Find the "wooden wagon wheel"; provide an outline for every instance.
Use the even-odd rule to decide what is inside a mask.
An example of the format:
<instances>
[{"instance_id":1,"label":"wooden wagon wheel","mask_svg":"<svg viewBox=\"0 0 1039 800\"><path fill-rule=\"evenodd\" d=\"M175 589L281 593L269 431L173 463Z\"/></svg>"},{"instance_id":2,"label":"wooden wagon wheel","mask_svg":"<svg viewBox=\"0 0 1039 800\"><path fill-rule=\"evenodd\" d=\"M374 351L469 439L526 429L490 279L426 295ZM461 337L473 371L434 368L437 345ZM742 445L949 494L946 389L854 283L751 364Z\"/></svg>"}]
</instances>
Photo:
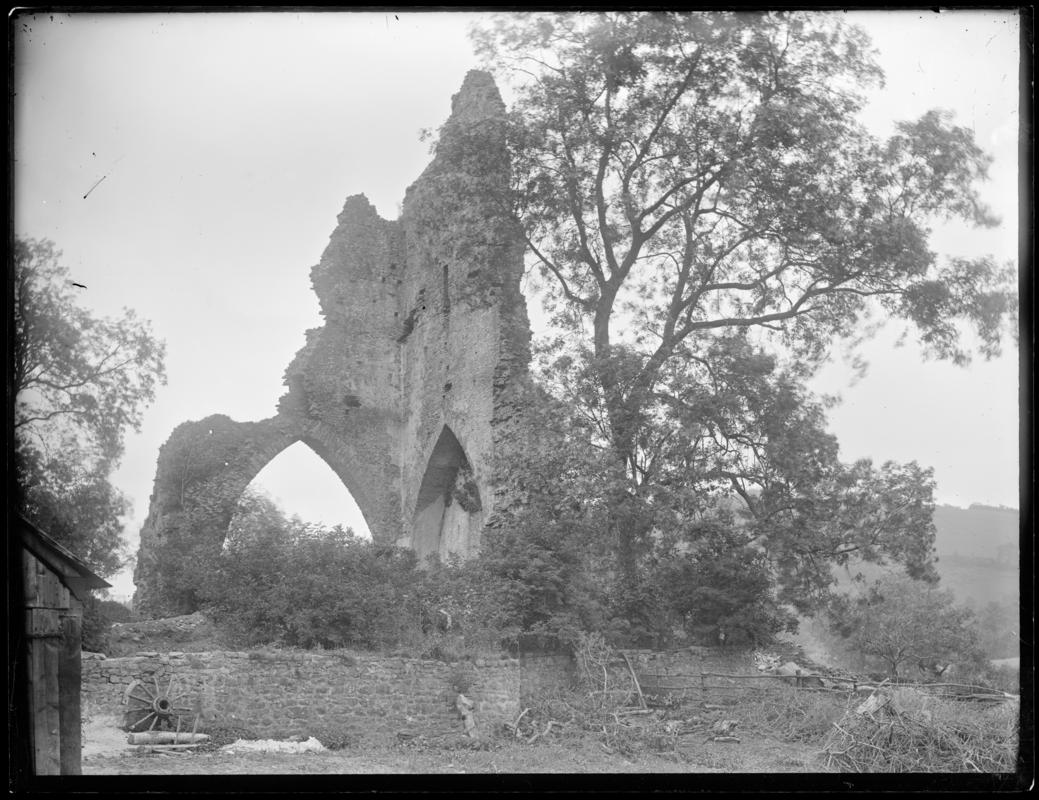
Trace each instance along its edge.
<instances>
[{"instance_id":1,"label":"wooden wagon wheel","mask_svg":"<svg viewBox=\"0 0 1039 800\"><path fill-rule=\"evenodd\" d=\"M135 680L131 683L124 694L124 704L128 706L127 718L129 731L134 732L145 730L174 730L179 732L186 723L190 723L193 729L197 728L198 714L190 708L178 703L188 692L174 693L175 677L171 676L169 684L164 691L160 689L158 678L153 676L154 691L146 682Z\"/></svg>"}]
</instances>

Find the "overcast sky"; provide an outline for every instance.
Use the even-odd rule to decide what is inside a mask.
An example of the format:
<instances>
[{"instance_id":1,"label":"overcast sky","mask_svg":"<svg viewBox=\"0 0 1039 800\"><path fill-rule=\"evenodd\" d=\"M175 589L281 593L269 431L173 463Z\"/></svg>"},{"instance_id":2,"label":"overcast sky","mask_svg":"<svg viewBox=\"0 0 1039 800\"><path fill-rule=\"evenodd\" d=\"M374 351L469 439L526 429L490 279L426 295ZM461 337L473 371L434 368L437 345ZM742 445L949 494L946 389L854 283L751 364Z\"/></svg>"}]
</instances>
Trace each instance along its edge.
<instances>
[{"instance_id":1,"label":"overcast sky","mask_svg":"<svg viewBox=\"0 0 1039 800\"><path fill-rule=\"evenodd\" d=\"M418 131L441 125L467 70L478 66L465 32L478 13L396 13L100 14L38 14L17 18L15 34L15 233L56 242L75 281L87 285L81 301L101 316L133 307L167 343L168 382L145 415L142 432L130 435L116 482L135 502L126 530L133 552L147 510L159 447L179 422L221 412L239 420L259 420L274 414L285 368L304 341L304 330L322 324L308 274L325 247L346 197L363 191L385 218L396 218L405 189L430 159ZM938 502L1018 506L1017 352L963 369L923 359L915 346L894 348L895 330L885 331L866 349L871 371L860 381L839 357L816 380L818 390L843 396L829 417L844 459L913 460L936 468ZM848 13L871 34L887 77L887 87L873 94L864 120L878 135L888 136L895 120L914 118L933 107L950 108L995 160L983 195L1004 221L996 230L937 227L932 245L940 253L1017 261L1018 20L1014 12L887 12ZM327 467L303 445L295 445L264 470L258 480L291 511L316 521L363 526L346 491ZM133 592L127 573L115 581L117 595Z\"/></svg>"}]
</instances>

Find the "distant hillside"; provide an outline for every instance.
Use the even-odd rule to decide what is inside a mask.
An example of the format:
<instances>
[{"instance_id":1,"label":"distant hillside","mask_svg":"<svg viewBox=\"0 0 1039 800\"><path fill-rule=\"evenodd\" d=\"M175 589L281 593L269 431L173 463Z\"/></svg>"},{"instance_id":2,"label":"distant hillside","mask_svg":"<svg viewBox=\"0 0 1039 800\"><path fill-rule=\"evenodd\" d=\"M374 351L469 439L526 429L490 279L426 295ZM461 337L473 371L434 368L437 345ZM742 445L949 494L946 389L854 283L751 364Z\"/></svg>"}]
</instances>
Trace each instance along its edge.
<instances>
[{"instance_id":1,"label":"distant hillside","mask_svg":"<svg viewBox=\"0 0 1039 800\"><path fill-rule=\"evenodd\" d=\"M938 556L937 568L943 588L952 590L960 601L977 607L991 602L1019 604L1019 552L1018 510L974 504L966 509L945 505L936 507L934 518L937 531L935 545ZM862 563L851 566L851 573L860 572L869 580L876 580L889 568ZM842 571L838 578L850 586L850 574Z\"/></svg>"},{"instance_id":2,"label":"distant hillside","mask_svg":"<svg viewBox=\"0 0 1039 800\"><path fill-rule=\"evenodd\" d=\"M938 506L935 511L937 566L941 588L951 590L960 604L968 605L974 610L981 645L991 658L1015 657L1019 652L1020 565L1019 560L1019 515L1017 510L975 504L965 509L952 506ZM822 620L815 620L803 625L801 644L817 653L828 651L831 657L838 658L841 644L829 635ZM839 584L849 589L853 586L852 575L860 572L867 581L877 580L893 567L856 563L845 570L837 570Z\"/></svg>"},{"instance_id":3,"label":"distant hillside","mask_svg":"<svg viewBox=\"0 0 1039 800\"><path fill-rule=\"evenodd\" d=\"M966 509L949 506L938 506L935 511L936 549L939 559L937 566L943 587L952 590L961 601L974 605L983 605L992 602L1009 603L1015 607L1019 601L1019 515L1016 509L997 508L975 504Z\"/></svg>"},{"instance_id":4,"label":"distant hillside","mask_svg":"<svg viewBox=\"0 0 1039 800\"><path fill-rule=\"evenodd\" d=\"M1019 514L1017 510L1003 507L994 507L975 504L966 509L945 505L938 506L935 511L934 519L937 530L936 548L941 559L957 555L992 559L1013 564L1016 569L1018 557L1017 553L1019 537Z\"/></svg>"}]
</instances>

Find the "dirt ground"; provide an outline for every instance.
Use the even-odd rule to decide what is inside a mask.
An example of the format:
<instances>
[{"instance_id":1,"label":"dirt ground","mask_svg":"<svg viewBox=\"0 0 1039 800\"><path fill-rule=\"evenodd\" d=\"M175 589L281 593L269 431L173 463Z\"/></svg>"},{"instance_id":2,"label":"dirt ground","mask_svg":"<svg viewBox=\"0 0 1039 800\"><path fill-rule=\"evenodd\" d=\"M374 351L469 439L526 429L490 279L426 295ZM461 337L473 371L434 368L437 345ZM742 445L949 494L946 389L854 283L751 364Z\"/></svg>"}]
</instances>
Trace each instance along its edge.
<instances>
[{"instance_id":1,"label":"dirt ground","mask_svg":"<svg viewBox=\"0 0 1039 800\"><path fill-rule=\"evenodd\" d=\"M643 751L626 754L606 751L594 736L572 736L528 745L520 741L494 740L483 750L425 746L355 747L344 750L302 754L183 752L175 754L139 754L129 748L115 718L87 719L83 727L83 775L140 775L381 774L639 773L774 773L821 772L825 767L814 748L752 735L743 735L739 743L703 742L703 735L682 737L674 750L662 752Z\"/></svg>"}]
</instances>

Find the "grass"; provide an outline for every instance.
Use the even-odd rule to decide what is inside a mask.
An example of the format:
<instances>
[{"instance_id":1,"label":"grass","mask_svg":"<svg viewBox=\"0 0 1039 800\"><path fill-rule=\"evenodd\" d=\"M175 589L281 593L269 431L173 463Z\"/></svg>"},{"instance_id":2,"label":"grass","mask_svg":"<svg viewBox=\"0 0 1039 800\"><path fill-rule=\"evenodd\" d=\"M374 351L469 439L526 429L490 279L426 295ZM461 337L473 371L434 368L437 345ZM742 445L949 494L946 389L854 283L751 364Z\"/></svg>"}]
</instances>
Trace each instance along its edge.
<instances>
[{"instance_id":1,"label":"grass","mask_svg":"<svg viewBox=\"0 0 1039 800\"><path fill-rule=\"evenodd\" d=\"M452 742L443 747L433 743L423 746L373 746L359 743L342 750L301 754L230 754L215 752L187 752L173 756L153 754L85 758L82 773L86 775L116 774L127 775L270 774L421 774L614 773L682 773L789 772L820 771L821 765L807 748L762 740L746 740L741 744L704 744L701 738L681 742L673 751L607 752L594 732L572 734L529 744L517 740L499 739L488 744L485 749L474 749Z\"/></svg>"}]
</instances>

